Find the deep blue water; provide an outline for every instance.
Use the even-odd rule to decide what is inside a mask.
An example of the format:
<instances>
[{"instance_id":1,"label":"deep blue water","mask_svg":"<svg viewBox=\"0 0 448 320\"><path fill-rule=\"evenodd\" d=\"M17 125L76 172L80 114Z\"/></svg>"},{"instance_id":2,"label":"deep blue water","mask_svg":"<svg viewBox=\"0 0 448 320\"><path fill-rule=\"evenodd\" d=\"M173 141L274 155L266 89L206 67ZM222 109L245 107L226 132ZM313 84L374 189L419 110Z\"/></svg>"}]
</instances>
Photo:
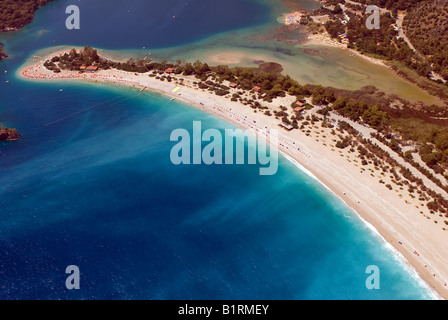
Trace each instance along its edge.
<instances>
[{"instance_id":1,"label":"deep blue water","mask_svg":"<svg viewBox=\"0 0 448 320\"><path fill-rule=\"evenodd\" d=\"M174 166L170 160L170 133L177 128L191 129L193 121L202 121L203 128L235 128L229 124L203 112L157 95L132 89L88 84L25 82L15 77L14 71L37 50L56 44L90 45L105 48L138 48L148 44L155 47L172 46L193 42L220 32L250 27L269 22L269 7L259 2L235 0L223 1L79 1L82 17L81 32L70 33L64 29L65 7L72 2L62 0L41 9L33 23L20 32L0 36L13 57L0 63L0 120L9 126L18 128L24 137L15 143L0 143L0 299L420 299L429 297L427 292L379 238L373 233L344 205L317 182L281 156L278 174L271 176L258 176L258 166L249 165L219 166ZM76 264L81 270L81 290L68 291L65 287L65 267ZM377 265L381 271L381 290L367 290L365 269L368 265ZM67 118L85 108L89 110Z\"/></svg>"},{"instance_id":2,"label":"deep blue water","mask_svg":"<svg viewBox=\"0 0 448 320\"><path fill-rule=\"evenodd\" d=\"M255 0L228 0L224 1L206 0L147 0L121 1L117 0L105 1L80 0L79 1L58 0L49 4L38 13L33 23L23 29L22 34L34 34L38 35L31 44L40 47L69 44L74 45L93 45L106 49L121 49L125 48L136 49L144 47L149 49L181 45L210 36L217 33L266 23L269 12L268 7ZM66 30L65 21L69 15L65 13L66 6L74 4L79 7L81 15L81 24L79 30ZM20 45L24 44L19 39Z\"/></svg>"}]
</instances>

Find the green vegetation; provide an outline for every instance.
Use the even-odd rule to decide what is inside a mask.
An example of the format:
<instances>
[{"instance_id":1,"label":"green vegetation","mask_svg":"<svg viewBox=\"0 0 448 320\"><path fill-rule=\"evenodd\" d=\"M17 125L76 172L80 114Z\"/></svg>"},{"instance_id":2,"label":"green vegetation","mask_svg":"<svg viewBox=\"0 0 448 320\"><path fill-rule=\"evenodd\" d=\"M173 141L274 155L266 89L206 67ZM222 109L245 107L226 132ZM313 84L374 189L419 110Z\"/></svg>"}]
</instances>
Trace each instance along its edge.
<instances>
[{"instance_id":1,"label":"green vegetation","mask_svg":"<svg viewBox=\"0 0 448 320\"><path fill-rule=\"evenodd\" d=\"M326 30L332 38L336 38L341 34L345 32L345 28L341 21L339 19L337 20L331 20L326 22L325 24L325 28Z\"/></svg>"},{"instance_id":2,"label":"green vegetation","mask_svg":"<svg viewBox=\"0 0 448 320\"><path fill-rule=\"evenodd\" d=\"M383 173L387 172L391 173L392 182L400 186L408 185L410 194L417 191L421 199L428 201L430 196L433 200L427 204L431 207L431 210L443 213L448 217L448 201L440 194L433 191L425 186L423 180L414 176L408 168L400 164L394 159L384 150L370 139L362 138L357 134L356 130L351 127L348 123L343 123L339 129L342 133L346 132L350 135L345 137L340 136L343 140L339 143L339 147L350 146L354 147L358 145L357 149L363 166L369 163L375 164L375 168L382 167ZM412 164L446 192L448 187L444 186L428 171L413 162ZM380 138L377 134L374 138ZM402 175L400 176L397 171Z\"/></svg>"},{"instance_id":3,"label":"green vegetation","mask_svg":"<svg viewBox=\"0 0 448 320\"><path fill-rule=\"evenodd\" d=\"M426 60L422 59L412 51L403 39L397 38L399 32L392 27L395 23L395 19L390 14L386 13L381 15L381 22L379 30L371 30L367 29L366 24L367 15L361 15L350 13L350 20L346 25L342 24L341 17L333 16L333 20L326 22L325 26L326 30L332 38L338 38L341 33L346 33L349 41L348 47L373 56L377 58L393 61L398 61L415 70L420 74L427 77L431 70L430 66Z\"/></svg>"},{"instance_id":4,"label":"green vegetation","mask_svg":"<svg viewBox=\"0 0 448 320\"><path fill-rule=\"evenodd\" d=\"M329 10L323 6L314 11L312 15L327 15L331 19L325 23L325 29L332 38L339 39L341 34L346 33L349 47L371 56L390 61L398 62L415 71L421 76L433 79L433 71L442 78L448 81L448 57L446 53L448 49L448 0L415 0L411 1L405 0L394 1L390 0L357 0L358 4L347 3L343 4L349 9L345 12L350 19L346 20L344 13L337 4L334 10ZM381 14L380 30L369 30L366 26L366 20L369 16L365 14L365 6L373 4L390 11ZM403 38L399 36L399 29L397 23L399 10L405 13L403 28L407 36L418 51L418 54L412 50ZM331 1L331 4L343 3L345 1ZM443 83L441 79L436 79L437 82ZM308 23L311 28L313 23ZM423 88L427 89L426 83Z\"/></svg>"},{"instance_id":5,"label":"green vegetation","mask_svg":"<svg viewBox=\"0 0 448 320\"><path fill-rule=\"evenodd\" d=\"M387 113L381 110L379 105L370 106L365 103L366 102L360 101L349 100L344 97L340 97L333 103L332 108L339 113L355 121L361 120L365 123L376 129L380 130L386 128L389 124L389 117Z\"/></svg>"},{"instance_id":6,"label":"green vegetation","mask_svg":"<svg viewBox=\"0 0 448 320\"><path fill-rule=\"evenodd\" d=\"M0 32L11 31L17 30L21 28L32 21L34 16L34 13L39 7L44 5L53 0L0 0ZM0 61L8 56L3 50L3 47L0 43Z\"/></svg>"},{"instance_id":7,"label":"green vegetation","mask_svg":"<svg viewBox=\"0 0 448 320\"><path fill-rule=\"evenodd\" d=\"M112 68L129 72L143 73L151 70L154 65L148 61L139 59L135 60L131 58L126 62L116 62L103 58L98 55L97 51L88 46L79 51L73 48L70 52L60 56L55 56L50 61L46 61L44 65L46 68L55 72L60 72L61 70L84 71L87 66L95 66L104 70L110 69ZM162 68L167 65L165 62L157 65Z\"/></svg>"},{"instance_id":8,"label":"green vegetation","mask_svg":"<svg viewBox=\"0 0 448 320\"><path fill-rule=\"evenodd\" d=\"M396 21L387 13L381 15L380 30L367 30L366 23L367 16L353 16L347 24L347 36L350 42L349 47L353 48L363 53L369 53L387 60L399 61L411 68L417 71L420 75L427 76L430 72L430 67L427 62L419 58L408 46L402 38L397 39L398 33L392 26Z\"/></svg>"},{"instance_id":9,"label":"green vegetation","mask_svg":"<svg viewBox=\"0 0 448 320\"><path fill-rule=\"evenodd\" d=\"M365 5L369 5L371 4L376 5L382 8L385 8L392 11L394 13L398 11L399 10L401 11L411 9L417 6L421 3L427 1L432 1L430 0L359 0L355 1L361 3Z\"/></svg>"},{"instance_id":10,"label":"green vegetation","mask_svg":"<svg viewBox=\"0 0 448 320\"><path fill-rule=\"evenodd\" d=\"M427 123L420 119L410 119L396 118L391 121L391 128L399 132L405 140L410 140L418 142L422 145L419 151L422 160L431 168L433 168L438 165L448 166L448 127L441 125Z\"/></svg>"},{"instance_id":11,"label":"green vegetation","mask_svg":"<svg viewBox=\"0 0 448 320\"><path fill-rule=\"evenodd\" d=\"M320 85L316 85L312 90L312 103L316 105L326 105L335 101L335 94L333 89L331 88L325 88Z\"/></svg>"},{"instance_id":12,"label":"green vegetation","mask_svg":"<svg viewBox=\"0 0 448 320\"><path fill-rule=\"evenodd\" d=\"M39 7L44 5L54 0L2 0L0 3L0 31L6 31L17 30L21 28L32 21L34 17L34 13Z\"/></svg>"},{"instance_id":13,"label":"green vegetation","mask_svg":"<svg viewBox=\"0 0 448 320\"><path fill-rule=\"evenodd\" d=\"M408 37L416 49L425 56L432 65L435 72L441 75L444 79L448 80L448 57L446 53L448 50L448 0L442 0L440 1L429 1L421 2L407 13L403 26Z\"/></svg>"},{"instance_id":14,"label":"green vegetation","mask_svg":"<svg viewBox=\"0 0 448 320\"><path fill-rule=\"evenodd\" d=\"M345 12L350 19L346 19L345 15L339 9L331 10L322 6L312 14L315 15L325 14L331 19L325 23L325 29L331 37L343 41L341 34L346 33L349 47L367 55L386 60L399 75L412 82L436 97L448 103L448 88L438 76L448 80L448 12L448 0L401 0L397 1L387 0L357 0L358 4L343 3L349 10ZM389 136L391 131L399 132L401 139L385 139L380 134L376 138L384 143L442 188L448 189L427 169L414 160L411 152L401 153L401 144L408 139L418 143L417 150L421 160L436 173L444 174L448 164L448 120L446 106L426 106L421 103L410 103L396 97L384 98L384 94L364 87L360 95L355 92L336 92L337 100L330 106L337 112L355 121L361 121L376 129L385 136ZM368 30L366 24L365 6L373 4L390 11L381 15L380 30ZM414 52L399 34L397 19L400 11L400 17L405 16L403 27L405 33L418 52ZM334 5L344 2L335 0L327 4ZM319 102L317 98L313 103Z\"/></svg>"}]
</instances>

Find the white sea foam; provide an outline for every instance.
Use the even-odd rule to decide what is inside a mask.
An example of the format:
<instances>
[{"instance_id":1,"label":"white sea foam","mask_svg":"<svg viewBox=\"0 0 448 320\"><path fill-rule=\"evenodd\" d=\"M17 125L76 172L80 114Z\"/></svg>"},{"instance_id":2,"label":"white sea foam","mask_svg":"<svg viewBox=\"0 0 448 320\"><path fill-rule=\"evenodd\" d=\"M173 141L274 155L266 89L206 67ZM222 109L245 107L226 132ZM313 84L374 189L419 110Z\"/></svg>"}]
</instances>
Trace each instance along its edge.
<instances>
[{"instance_id":1,"label":"white sea foam","mask_svg":"<svg viewBox=\"0 0 448 320\"><path fill-rule=\"evenodd\" d=\"M351 207L338 195L320 180L310 171L304 167L297 161L284 152L280 151L281 154L303 172L316 181L326 189L334 196L350 211L351 211L376 238L379 239L385 250L389 251L397 262L401 265L406 272L417 282L419 286L423 288L428 296L429 299L436 300L443 300L443 298L434 290L430 288L426 281L423 280L415 269L401 253L396 249L388 242L386 240L375 227L363 218L356 210ZM344 216L349 219L351 217Z\"/></svg>"}]
</instances>

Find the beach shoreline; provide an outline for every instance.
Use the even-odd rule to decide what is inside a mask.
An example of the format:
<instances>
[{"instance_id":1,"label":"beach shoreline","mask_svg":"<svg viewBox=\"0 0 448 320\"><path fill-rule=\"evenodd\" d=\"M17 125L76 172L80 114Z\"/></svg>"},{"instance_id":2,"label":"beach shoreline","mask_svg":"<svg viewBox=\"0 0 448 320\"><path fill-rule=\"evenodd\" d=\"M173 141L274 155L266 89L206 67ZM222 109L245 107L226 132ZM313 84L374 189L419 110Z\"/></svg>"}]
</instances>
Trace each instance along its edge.
<instances>
[{"instance_id":1,"label":"beach shoreline","mask_svg":"<svg viewBox=\"0 0 448 320\"><path fill-rule=\"evenodd\" d=\"M18 71L18 77L31 81L72 81L76 80L125 86L141 90L150 90L200 109L244 129L252 129L262 133L267 128L275 128L279 130L280 143L278 148L281 153L285 154L311 173L318 181L332 192L351 209L362 220L373 227L380 236L404 257L406 264L411 267L428 286L439 295L434 297L448 299L448 289L444 284L448 279L448 257L444 257L442 253L448 251L446 238L447 234L421 216L406 203L397 201L398 196L380 185L376 179L359 173L359 168L353 164L351 156L347 151L332 151L331 147L322 145L331 143L331 136L323 138L327 133L316 134L322 128L314 129L310 136L306 136L298 130L286 131L279 129L277 120L260 112L255 113L252 109L238 102L233 102L224 97L219 97L193 87L194 77L172 75L174 81L170 83L166 81L163 82L145 74L137 74L115 70L102 70L96 73L88 74L66 71L56 74L44 68L42 63L46 58L37 63L29 63ZM417 202L408 199L411 204L417 206ZM179 91L173 92L174 87L181 87ZM50 57L61 53L58 49ZM181 86L179 78L185 78ZM32 76L42 74L41 78ZM283 99L283 104L290 101ZM352 163L347 163L349 157Z\"/></svg>"},{"instance_id":2,"label":"beach shoreline","mask_svg":"<svg viewBox=\"0 0 448 320\"><path fill-rule=\"evenodd\" d=\"M386 64L383 60L367 56L363 54L356 50L348 48L346 44L339 43L335 40L329 38L322 35L310 35L304 43L303 46L326 46L338 48L345 50L356 56L366 60L367 61L374 64L385 67L385 68L392 69L391 67Z\"/></svg>"}]
</instances>

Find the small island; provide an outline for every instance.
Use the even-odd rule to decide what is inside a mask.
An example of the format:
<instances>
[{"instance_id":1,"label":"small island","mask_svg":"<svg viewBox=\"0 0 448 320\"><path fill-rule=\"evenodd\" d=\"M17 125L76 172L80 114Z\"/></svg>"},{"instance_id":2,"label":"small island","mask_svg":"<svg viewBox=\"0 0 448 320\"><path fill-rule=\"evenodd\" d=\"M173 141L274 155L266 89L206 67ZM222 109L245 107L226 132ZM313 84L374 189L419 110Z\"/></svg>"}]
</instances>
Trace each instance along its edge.
<instances>
[{"instance_id":1,"label":"small island","mask_svg":"<svg viewBox=\"0 0 448 320\"><path fill-rule=\"evenodd\" d=\"M22 135L18 134L16 129L12 129L4 127L3 128L0 124L0 141L13 141L18 140L21 136Z\"/></svg>"}]
</instances>

